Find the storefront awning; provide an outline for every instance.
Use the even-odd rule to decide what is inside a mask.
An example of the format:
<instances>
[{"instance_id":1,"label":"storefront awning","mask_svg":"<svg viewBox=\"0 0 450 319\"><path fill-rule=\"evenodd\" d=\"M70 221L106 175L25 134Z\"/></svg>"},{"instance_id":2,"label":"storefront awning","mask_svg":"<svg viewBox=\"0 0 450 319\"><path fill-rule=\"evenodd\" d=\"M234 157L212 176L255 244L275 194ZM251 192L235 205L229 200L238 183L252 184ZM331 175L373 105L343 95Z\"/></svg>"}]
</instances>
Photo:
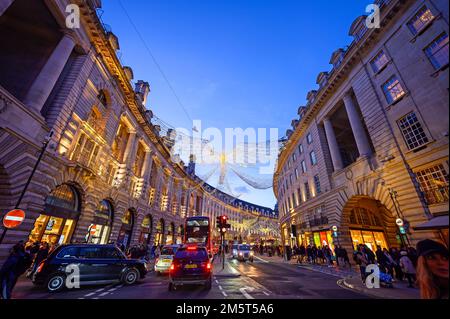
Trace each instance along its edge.
<instances>
[{"instance_id":1,"label":"storefront awning","mask_svg":"<svg viewBox=\"0 0 450 319\"><path fill-rule=\"evenodd\" d=\"M444 229L448 229L449 227L449 217L448 215L444 215L442 216L434 217L434 218L428 221L413 227L414 230L423 230Z\"/></svg>"}]
</instances>

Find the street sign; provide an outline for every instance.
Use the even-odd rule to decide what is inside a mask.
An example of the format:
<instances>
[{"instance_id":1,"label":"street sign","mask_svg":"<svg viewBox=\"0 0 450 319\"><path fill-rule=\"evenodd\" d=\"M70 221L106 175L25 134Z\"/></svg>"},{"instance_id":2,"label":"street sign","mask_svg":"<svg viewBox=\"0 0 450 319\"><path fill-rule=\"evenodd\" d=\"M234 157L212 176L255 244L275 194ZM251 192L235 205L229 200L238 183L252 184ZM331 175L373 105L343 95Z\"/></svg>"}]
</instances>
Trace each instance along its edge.
<instances>
[{"instance_id":1,"label":"street sign","mask_svg":"<svg viewBox=\"0 0 450 319\"><path fill-rule=\"evenodd\" d=\"M10 211L5 215L3 219L3 223L4 227L10 229L18 227L24 221L25 217L25 212L19 209L15 209Z\"/></svg>"},{"instance_id":2,"label":"street sign","mask_svg":"<svg viewBox=\"0 0 450 319\"><path fill-rule=\"evenodd\" d=\"M335 224L333 227L332 225L332 228L333 232L337 232L338 228Z\"/></svg>"},{"instance_id":3,"label":"street sign","mask_svg":"<svg viewBox=\"0 0 450 319\"><path fill-rule=\"evenodd\" d=\"M402 219L401 218L397 218L399 219L396 219L396 224L400 227L404 225L402 224L404 224Z\"/></svg>"}]
</instances>

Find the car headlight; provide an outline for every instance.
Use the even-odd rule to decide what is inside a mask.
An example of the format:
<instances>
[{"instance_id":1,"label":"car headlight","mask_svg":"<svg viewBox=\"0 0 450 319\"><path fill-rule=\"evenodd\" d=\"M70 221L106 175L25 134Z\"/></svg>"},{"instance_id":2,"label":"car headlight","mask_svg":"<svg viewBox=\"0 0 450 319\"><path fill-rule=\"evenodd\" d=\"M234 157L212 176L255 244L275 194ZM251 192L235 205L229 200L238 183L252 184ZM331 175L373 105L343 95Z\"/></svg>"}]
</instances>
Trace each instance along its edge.
<instances>
[{"instance_id":1,"label":"car headlight","mask_svg":"<svg viewBox=\"0 0 450 319\"><path fill-rule=\"evenodd\" d=\"M253 256L254 254L254 252L252 251L250 251L250 256Z\"/></svg>"},{"instance_id":2,"label":"car headlight","mask_svg":"<svg viewBox=\"0 0 450 319\"><path fill-rule=\"evenodd\" d=\"M244 254L241 252L239 252L239 256L242 256Z\"/></svg>"}]
</instances>

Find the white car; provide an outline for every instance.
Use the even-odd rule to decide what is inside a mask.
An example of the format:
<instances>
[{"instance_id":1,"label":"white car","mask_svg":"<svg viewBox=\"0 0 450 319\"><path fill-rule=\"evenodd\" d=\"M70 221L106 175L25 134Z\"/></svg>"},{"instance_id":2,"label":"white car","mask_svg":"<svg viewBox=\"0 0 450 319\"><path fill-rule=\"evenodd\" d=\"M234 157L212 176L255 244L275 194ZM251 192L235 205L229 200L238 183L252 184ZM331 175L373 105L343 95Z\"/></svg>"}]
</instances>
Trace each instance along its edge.
<instances>
[{"instance_id":1,"label":"white car","mask_svg":"<svg viewBox=\"0 0 450 319\"><path fill-rule=\"evenodd\" d=\"M238 245L233 245L233 249L232 254L233 254L233 258L237 258L240 261L244 261L248 260L253 263L254 257L254 253L251 249L250 245L246 244L240 244Z\"/></svg>"},{"instance_id":2,"label":"white car","mask_svg":"<svg viewBox=\"0 0 450 319\"><path fill-rule=\"evenodd\" d=\"M178 245L167 245L162 247L161 253L156 259L154 268L157 275L159 275L163 273L168 273L173 260L173 258L176 252L180 246Z\"/></svg>"}]
</instances>

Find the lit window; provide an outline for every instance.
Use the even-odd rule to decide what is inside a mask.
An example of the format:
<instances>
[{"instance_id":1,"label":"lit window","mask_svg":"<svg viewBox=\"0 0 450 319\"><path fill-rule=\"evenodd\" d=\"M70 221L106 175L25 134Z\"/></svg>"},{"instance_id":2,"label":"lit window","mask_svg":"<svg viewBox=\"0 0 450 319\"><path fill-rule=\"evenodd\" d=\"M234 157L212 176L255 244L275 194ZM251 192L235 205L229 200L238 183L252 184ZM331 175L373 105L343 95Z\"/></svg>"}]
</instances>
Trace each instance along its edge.
<instances>
[{"instance_id":1,"label":"lit window","mask_svg":"<svg viewBox=\"0 0 450 319\"><path fill-rule=\"evenodd\" d=\"M307 143L310 144L311 144L313 140L312 141L312 137L311 133L308 133L307 138Z\"/></svg>"},{"instance_id":2,"label":"lit window","mask_svg":"<svg viewBox=\"0 0 450 319\"><path fill-rule=\"evenodd\" d=\"M313 165L313 166L317 164L317 160L316 155L314 151L311 151L310 154L311 165Z\"/></svg>"},{"instance_id":3,"label":"lit window","mask_svg":"<svg viewBox=\"0 0 450 319\"><path fill-rule=\"evenodd\" d=\"M392 76L383 86L383 91L386 97L388 103L390 104L396 101L405 95L405 92L401 84L397 78L396 76Z\"/></svg>"},{"instance_id":4,"label":"lit window","mask_svg":"<svg viewBox=\"0 0 450 319\"><path fill-rule=\"evenodd\" d=\"M321 192L321 188L319 175L315 175L314 178L314 182L317 195L318 194L322 193Z\"/></svg>"},{"instance_id":5,"label":"lit window","mask_svg":"<svg viewBox=\"0 0 450 319\"><path fill-rule=\"evenodd\" d=\"M307 167L305 161L302 161L301 164L302 169L302 173L306 173L307 171Z\"/></svg>"},{"instance_id":6,"label":"lit window","mask_svg":"<svg viewBox=\"0 0 450 319\"><path fill-rule=\"evenodd\" d=\"M435 69L439 69L448 64L449 62L449 40L448 35L444 32L436 39L429 45L424 49L425 53Z\"/></svg>"},{"instance_id":7,"label":"lit window","mask_svg":"<svg viewBox=\"0 0 450 319\"><path fill-rule=\"evenodd\" d=\"M430 10L425 6L424 5L408 23L407 22L408 27L413 34L414 35L416 35L428 25L434 18L434 16Z\"/></svg>"},{"instance_id":8,"label":"lit window","mask_svg":"<svg viewBox=\"0 0 450 319\"><path fill-rule=\"evenodd\" d=\"M449 179L448 174L442 164L440 164L417 172L416 173L417 178L428 204L436 204L444 202L448 202L449 198Z\"/></svg>"},{"instance_id":9,"label":"lit window","mask_svg":"<svg viewBox=\"0 0 450 319\"><path fill-rule=\"evenodd\" d=\"M376 74L378 72L386 66L389 61L386 55L383 51L380 51L374 58L370 63L373 70Z\"/></svg>"},{"instance_id":10,"label":"lit window","mask_svg":"<svg viewBox=\"0 0 450 319\"><path fill-rule=\"evenodd\" d=\"M408 147L408 149L412 150L417 148L424 144L428 143L428 138L425 133L420 123L417 118L416 113L412 112L398 120L398 124Z\"/></svg>"}]
</instances>

